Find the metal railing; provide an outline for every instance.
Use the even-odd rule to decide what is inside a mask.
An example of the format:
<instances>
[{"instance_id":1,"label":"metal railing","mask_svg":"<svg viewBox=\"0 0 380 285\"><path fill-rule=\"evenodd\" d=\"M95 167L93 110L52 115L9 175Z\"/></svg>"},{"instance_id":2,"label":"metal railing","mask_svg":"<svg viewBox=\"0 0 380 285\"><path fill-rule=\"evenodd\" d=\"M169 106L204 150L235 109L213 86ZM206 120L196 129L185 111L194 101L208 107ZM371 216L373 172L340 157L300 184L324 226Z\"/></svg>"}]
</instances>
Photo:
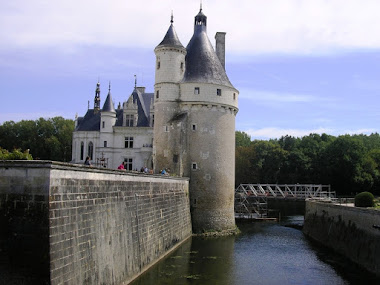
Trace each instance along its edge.
<instances>
[{"instance_id":1,"label":"metal railing","mask_svg":"<svg viewBox=\"0 0 380 285\"><path fill-rule=\"evenodd\" d=\"M331 190L330 185L299 184L240 184L235 191L235 216L238 218L247 218L260 217L258 218L266 217L268 212L267 201L268 198L285 199L301 199L303 200L308 199L329 200L331 201L335 199L335 192Z\"/></svg>"},{"instance_id":2,"label":"metal railing","mask_svg":"<svg viewBox=\"0 0 380 285\"><path fill-rule=\"evenodd\" d=\"M234 192L243 193L247 195L262 196L278 198L292 198L303 199L310 198L331 199L335 198L335 192L331 190L330 185L299 184L240 184Z\"/></svg>"}]
</instances>

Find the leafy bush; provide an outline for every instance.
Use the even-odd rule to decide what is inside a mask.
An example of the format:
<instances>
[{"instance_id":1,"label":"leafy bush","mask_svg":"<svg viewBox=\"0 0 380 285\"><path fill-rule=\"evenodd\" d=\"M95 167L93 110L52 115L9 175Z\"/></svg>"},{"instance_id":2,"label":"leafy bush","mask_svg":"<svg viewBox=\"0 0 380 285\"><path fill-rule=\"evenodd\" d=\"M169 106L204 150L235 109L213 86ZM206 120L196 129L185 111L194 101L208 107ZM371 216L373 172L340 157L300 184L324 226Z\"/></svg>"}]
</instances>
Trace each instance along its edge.
<instances>
[{"instance_id":1,"label":"leafy bush","mask_svg":"<svg viewBox=\"0 0 380 285\"><path fill-rule=\"evenodd\" d=\"M19 149L15 149L11 152L10 152L7 150L0 147L0 160L33 160L32 156L33 155L29 154L29 150L27 150L23 152Z\"/></svg>"},{"instance_id":2,"label":"leafy bush","mask_svg":"<svg viewBox=\"0 0 380 285\"><path fill-rule=\"evenodd\" d=\"M374 197L372 193L368 192L361 192L355 196L355 207L373 207L374 205Z\"/></svg>"}]
</instances>

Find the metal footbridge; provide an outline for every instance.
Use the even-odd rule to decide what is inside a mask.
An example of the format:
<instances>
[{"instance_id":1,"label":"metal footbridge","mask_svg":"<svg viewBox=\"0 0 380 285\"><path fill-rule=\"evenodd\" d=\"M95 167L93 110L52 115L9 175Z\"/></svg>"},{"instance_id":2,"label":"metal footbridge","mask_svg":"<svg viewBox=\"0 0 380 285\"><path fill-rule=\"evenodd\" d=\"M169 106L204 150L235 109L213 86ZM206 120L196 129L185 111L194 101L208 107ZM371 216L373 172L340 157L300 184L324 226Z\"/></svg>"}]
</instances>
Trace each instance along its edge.
<instances>
[{"instance_id":1,"label":"metal footbridge","mask_svg":"<svg viewBox=\"0 0 380 285\"><path fill-rule=\"evenodd\" d=\"M299 184L240 184L235 191L235 217L240 218L261 218L266 217L268 212L267 203L267 199L284 199L303 200L308 199L329 200L333 200L335 197L335 192L331 191L330 185Z\"/></svg>"}]
</instances>

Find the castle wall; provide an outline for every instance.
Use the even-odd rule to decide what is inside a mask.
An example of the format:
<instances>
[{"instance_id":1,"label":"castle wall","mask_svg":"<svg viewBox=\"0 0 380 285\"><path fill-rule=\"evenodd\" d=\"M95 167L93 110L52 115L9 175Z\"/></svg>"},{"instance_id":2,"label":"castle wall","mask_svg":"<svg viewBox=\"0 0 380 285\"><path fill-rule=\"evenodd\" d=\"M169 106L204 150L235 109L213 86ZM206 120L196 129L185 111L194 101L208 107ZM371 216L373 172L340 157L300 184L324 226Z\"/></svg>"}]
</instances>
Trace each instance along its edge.
<instances>
[{"instance_id":1,"label":"castle wall","mask_svg":"<svg viewBox=\"0 0 380 285\"><path fill-rule=\"evenodd\" d=\"M235 230L234 207L235 147L235 112L228 108L205 105L187 105L183 107L188 109L189 119L188 118L189 154L191 161L188 167L190 174L190 193L192 213L193 228L195 232L212 231Z\"/></svg>"},{"instance_id":2,"label":"castle wall","mask_svg":"<svg viewBox=\"0 0 380 285\"><path fill-rule=\"evenodd\" d=\"M181 95L180 99L184 102L198 102L207 103L215 105L215 104L231 106L231 107L236 108L238 107L238 96L239 92L234 88L228 87L221 85L202 83L186 83L181 85ZM196 87L198 87L200 92L198 95L194 93ZM221 95L217 95L217 89L221 89Z\"/></svg>"},{"instance_id":3,"label":"castle wall","mask_svg":"<svg viewBox=\"0 0 380 285\"><path fill-rule=\"evenodd\" d=\"M9 249L10 244L25 244L23 252L29 252L33 261L35 274L40 274L45 280L50 278L52 284L120 284L131 280L191 235L191 224L188 193L188 180L177 178L128 173L123 171L102 169L45 161L0 162L0 209L2 220L2 227L8 230L1 235L2 250Z\"/></svg>"},{"instance_id":4,"label":"castle wall","mask_svg":"<svg viewBox=\"0 0 380 285\"><path fill-rule=\"evenodd\" d=\"M306 201L306 210L303 231L306 235L327 247L345 256L355 263L372 272L380 276L380 211L371 209L352 207L320 202L310 201Z\"/></svg>"}]
</instances>

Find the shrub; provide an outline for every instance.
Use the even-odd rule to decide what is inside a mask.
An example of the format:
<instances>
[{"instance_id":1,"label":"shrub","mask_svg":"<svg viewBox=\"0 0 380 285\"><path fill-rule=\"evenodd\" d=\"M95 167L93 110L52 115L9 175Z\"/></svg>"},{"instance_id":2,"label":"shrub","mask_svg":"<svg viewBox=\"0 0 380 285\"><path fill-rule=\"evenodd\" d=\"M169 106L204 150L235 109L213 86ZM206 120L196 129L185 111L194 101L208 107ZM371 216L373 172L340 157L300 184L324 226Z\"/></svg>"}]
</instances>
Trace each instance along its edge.
<instances>
[{"instance_id":1,"label":"shrub","mask_svg":"<svg viewBox=\"0 0 380 285\"><path fill-rule=\"evenodd\" d=\"M373 207L374 205L374 197L372 193L368 192L361 192L355 196L355 207Z\"/></svg>"}]
</instances>

